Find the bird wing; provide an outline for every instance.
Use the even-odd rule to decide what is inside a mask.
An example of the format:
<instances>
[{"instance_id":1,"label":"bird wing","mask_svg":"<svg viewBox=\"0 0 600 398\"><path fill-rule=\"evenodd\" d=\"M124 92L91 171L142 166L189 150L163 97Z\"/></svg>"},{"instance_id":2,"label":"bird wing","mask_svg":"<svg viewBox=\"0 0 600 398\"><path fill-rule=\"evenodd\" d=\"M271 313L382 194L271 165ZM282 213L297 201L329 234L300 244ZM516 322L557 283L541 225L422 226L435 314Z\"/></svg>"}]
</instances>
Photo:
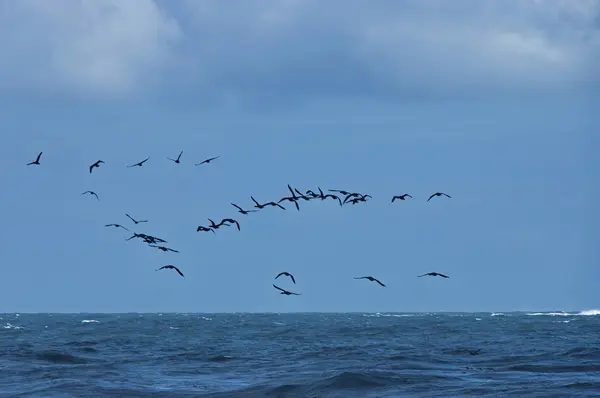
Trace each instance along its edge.
<instances>
[{"instance_id":1,"label":"bird wing","mask_svg":"<svg viewBox=\"0 0 600 398\"><path fill-rule=\"evenodd\" d=\"M386 287L385 284L382 283L382 282L375 278L373 278L375 281L383 287Z\"/></svg>"},{"instance_id":2,"label":"bird wing","mask_svg":"<svg viewBox=\"0 0 600 398\"><path fill-rule=\"evenodd\" d=\"M90 193L92 191L86 191L80 194L83 195L87 193Z\"/></svg>"},{"instance_id":3,"label":"bird wing","mask_svg":"<svg viewBox=\"0 0 600 398\"><path fill-rule=\"evenodd\" d=\"M400 198L397 196L393 196L392 200L391 201L392 204L396 199Z\"/></svg>"},{"instance_id":4,"label":"bird wing","mask_svg":"<svg viewBox=\"0 0 600 398\"><path fill-rule=\"evenodd\" d=\"M149 160L151 158L149 157L140 162L140 164L142 164Z\"/></svg>"},{"instance_id":5,"label":"bird wing","mask_svg":"<svg viewBox=\"0 0 600 398\"><path fill-rule=\"evenodd\" d=\"M292 201L294 202L295 206L299 212L299 209L300 211L298 201L296 200Z\"/></svg>"},{"instance_id":6,"label":"bird wing","mask_svg":"<svg viewBox=\"0 0 600 398\"><path fill-rule=\"evenodd\" d=\"M295 279L293 275L289 274L290 277L294 284L296 284Z\"/></svg>"},{"instance_id":7,"label":"bird wing","mask_svg":"<svg viewBox=\"0 0 600 398\"><path fill-rule=\"evenodd\" d=\"M174 249L168 248L167 248L169 251L179 253L179 251Z\"/></svg>"},{"instance_id":8,"label":"bird wing","mask_svg":"<svg viewBox=\"0 0 600 398\"><path fill-rule=\"evenodd\" d=\"M99 199L98 195L94 192L91 192L91 194L95 196L97 199L98 201Z\"/></svg>"},{"instance_id":9,"label":"bird wing","mask_svg":"<svg viewBox=\"0 0 600 398\"><path fill-rule=\"evenodd\" d=\"M251 198L256 205L259 206L260 206L258 202L251 196Z\"/></svg>"},{"instance_id":10,"label":"bird wing","mask_svg":"<svg viewBox=\"0 0 600 398\"><path fill-rule=\"evenodd\" d=\"M89 166L89 171L91 174L94 166L94 165L90 165L92 166Z\"/></svg>"},{"instance_id":11,"label":"bird wing","mask_svg":"<svg viewBox=\"0 0 600 398\"><path fill-rule=\"evenodd\" d=\"M449 278L449 276L443 274L439 274L438 272L438 275L444 278Z\"/></svg>"},{"instance_id":12,"label":"bird wing","mask_svg":"<svg viewBox=\"0 0 600 398\"><path fill-rule=\"evenodd\" d=\"M275 205L284 210L286 210L286 208L281 205L276 203Z\"/></svg>"},{"instance_id":13,"label":"bird wing","mask_svg":"<svg viewBox=\"0 0 600 398\"><path fill-rule=\"evenodd\" d=\"M274 279L278 279L280 276L285 274L285 272L282 272L278 274Z\"/></svg>"},{"instance_id":14,"label":"bird wing","mask_svg":"<svg viewBox=\"0 0 600 398\"><path fill-rule=\"evenodd\" d=\"M285 290L273 284L273 288L274 287L279 290L283 292L287 292Z\"/></svg>"},{"instance_id":15,"label":"bird wing","mask_svg":"<svg viewBox=\"0 0 600 398\"><path fill-rule=\"evenodd\" d=\"M124 214L129 218L135 223L137 221L135 220L128 214Z\"/></svg>"},{"instance_id":16,"label":"bird wing","mask_svg":"<svg viewBox=\"0 0 600 398\"><path fill-rule=\"evenodd\" d=\"M433 194L428 198L427 202L431 200L430 199L434 197L435 195L436 197L436 194Z\"/></svg>"},{"instance_id":17,"label":"bird wing","mask_svg":"<svg viewBox=\"0 0 600 398\"><path fill-rule=\"evenodd\" d=\"M238 209L238 210L242 211L243 209L239 206L233 203L230 204L232 205Z\"/></svg>"},{"instance_id":18,"label":"bird wing","mask_svg":"<svg viewBox=\"0 0 600 398\"><path fill-rule=\"evenodd\" d=\"M181 151L177 158L177 160L179 160L183 153L183 151Z\"/></svg>"},{"instance_id":19,"label":"bird wing","mask_svg":"<svg viewBox=\"0 0 600 398\"><path fill-rule=\"evenodd\" d=\"M441 194L449 198L451 198L451 196L447 194L443 193Z\"/></svg>"},{"instance_id":20,"label":"bird wing","mask_svg":"<svg viewBox=\"0 0 600 398\"><path fill-rule=\"evenodd\" d=\"M184 277L183 273L176 267L174 267L174 268L179 275L183 277Z\"/></svg>"},{"instance_id":21,"label":"bird wing","mask_svg":"<svg viewBox=\"0 0 600 398\"><path fill-rule=\"evenodd\" d=\"M363 276L361 277L354 277L354 279L367 279L367 277Z\"/></svg>"},{"instance_id":22,"label":"bird wing","mask_svg":"<svg viewBox=\"0 0 600 398\"><path fill-rule=\"evenodd\" d=\"M427 272L426 274L420 275L418 277L428 276L429 275Z\"/></svg>"},{"instance_id":23,"label":"bird wing","mask_svg":"<svg viewBox=\"0 0 600 398\"><path fill-rule=\"evenodd\" d=\"M163 266L157 269L156 270L156 271L161 270L166 268L168 266Z\"/></svg>"},{"instance_id":24,"label":"bird wing","mask_svg":"<svg viewBox=\"0 0 600 398\"><path fill-rule=\"evenodd\" d=\"M37 157L36 160L36 162L40 162L39 161L43 152L40 152Z\"/></svg>"}]
</instances>

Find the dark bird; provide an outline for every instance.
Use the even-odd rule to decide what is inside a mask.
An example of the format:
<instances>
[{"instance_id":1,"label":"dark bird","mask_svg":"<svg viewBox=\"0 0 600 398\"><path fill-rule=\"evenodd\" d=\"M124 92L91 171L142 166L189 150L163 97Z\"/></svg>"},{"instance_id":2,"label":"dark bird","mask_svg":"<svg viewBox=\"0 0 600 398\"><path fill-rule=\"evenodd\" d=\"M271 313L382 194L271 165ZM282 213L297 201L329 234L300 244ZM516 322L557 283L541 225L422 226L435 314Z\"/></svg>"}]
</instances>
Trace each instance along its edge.
<instances>
[{"instance_id":1,"label":"dark bird","mask_svg":"<svg viewBox=\"0 0 600 398\"><path fill-rule=\"evenodd\" d=\"M345 203L353 199L354 198L358 198L362 195L359 193L348 193L345 197L343 203Z\"/></svg>"},{"instance_id":2,"label":"dark bird","mask_svg":"<svg viewBox=\"0 0 600 398\"><path fill-rule=\"evenodd\" d=\"M288 291L277 286L273 284L273 286L277 289L281 291L280 295L281 294L288 295L301 295L298 293L296 293Z\"/></svg>"},{"instance_id":3,"label":"dark bird","mask_svg":"<svg viewBox=\"0 0 600 398\"><path fill-rule=\"evenodd\" d=\"M167 241L159 238L148 235L141 233L137 233L133 232L135 233L130 237L125 240L130 240L134 238L140 238L145 242L150 244L161 243L167 243Z\"/></svg>"},{"instance_id":4,"label":"dark bird","mask_svg":"<svg viewBox=\"0 0 600 398\"><path fill-rule=\"evenodd\" d=\"M111 227L122 228L128 231L130 230L125 227L119 224L114 224L114 223L112 224L108 224L104 226L107 227Z\"/></svg>"},{"instance_id":5,"label":"dark bird","mask_svg":"<svg viewBox=\"0 0 600 398\"><path fill-rule=\"evenodd\" d=\"M335 192L340 193L340 194L345 196L350 195L351 195L351 193L347 191L343 190L330 189L327 191L331 192Z\"/></svg>"},{"instance_id":6,"label":"dark bird","mask_svg":"<svg viewBox=\"0 0 600 398\"><path fill-rule=\"evenodd\" d=\"M340 206L343 206L343 204L341 200L337 195L331 194L326 194L324 195L323 195L322 199L331 198L338 201Z\"/></svg>"},{"instance_id":7,"label":"dark bird","mask_svg":"<svg viewBox=\"0 0 600 398\"><path fill-rule=\"evenodd\" d=\"M300 210L298 202L298 198L294 197L285 197L281 199L280 199L278 203L280 203L284 201L288 201L293 202L298 211Z\"/></svg>"},{"instance_id":8,"label":"dark bird","mask_svg":"<svg viewBox=\"0 0 600 398\"><path fill-rule=\"evenodd\" d=\"M229 218L225 218L219 223L224 225L228 225L224 223L236 224L238 231L240 231L240 226L238 221L234 219Z\"/></svg>"},{"instance_id":9,"label":"dark bird","mask_svg":"<svg viewBox=\"0 0 600 398\"><path fill-rule=\"evenodd\" d=\"M428 198L427 202L429 202L433 197L438 196L442 196L442 195L447 197L450 198L452 197L442 192L437 192L433 194Z\"/></svg>"},{"instance_id":10,"label":"dark bird","mask_svg":"<svg viewBox=\"0 0 600 398\"><path fill-rule=\"evenodd\" d=\"M132 220L135 224L141 223L145 223L149 221L147 220L136 220L128 214L125 214L128 218Z\"/></svg>"},{"instance_id":11,"label":"dark bird","mask_svg":"<svg viewBox=\"0 0 600 398\"><path fill-rule=\"evenodd\" d=\"M209 227L213 229L217 229L222 226L224 225L226 226L230 226L229 224L221 222L218 224L215 223L212 219L208 218L209 222L210 222L210 226Z\"/></svg>"},{"instance_id":12,"label":"dark bird","mask_svg":"<svg viewBox=\"0 0 600 398\"><path fill-rule=\"evenodd\" d=\"M180 159L183 153L183 152L182 150L176 159L174 159L167 157L167 159L172 161L178 164L180 163Z\"/></svg>"},{"instance_id":13,"label":"dark bird","mask_svg":"<svg viewBox=\"0 0 600 398\"><path fill-rule=\"evenodd\" d=\"M203 164L207 164L214 160L219 158L221 156L215 156L217 157L210 158L203 161L199 163L195 164L195 166L198 166Z\"/></svg>"},{"instance_id":14,"label":"dark bird","mask_svg":"<svg viewBox=\"0 0 600 398\"><path fill-rule=\"evenodd\" d=\"M294 188L294 192L295 191L297 195L298 193L298 198L302 199L306 201L310 201L311 199L311 197L307 196L305 196L310 194L309 193L315 194L310 190L308 190L306 194L301 193L298 189Z\"/></svg>"},{"instance_id":15,"label":"dark bird","mask_svg":"<svg viewBox=\"0 0 600 398\"><path fill-rule=\"evenodd\" d=\"M160 246L151 244L148 246L157 248L162 251L166 252L170 251L171 252L179 253L179 251L163 246Z\"/></svg>"},{"instance_id":16,"label":"dark bird","mask_svg":"<svg viewBox=\"0 0 600 398\"><path fill-rule=\"evenodd\" d=\"M91 191L86 191L84 192L80 195L89 194L94 196L98 199L96 200L99 200L98 196L95 192Z\"/></svg>"},{"instance_id":17,"label":"dark bird","mask_svg":"<svg viewBox=\"0 0 600 398\"><path fill-rule=\"evenodd\" d=\"M397 199L402 200L406 200L406 197L414 198L410 195L408 194L404 194L402 195L393 196L391 203L392 203Z\"/></svg>"},{"instance_id":18,"label":"dark bird","mask_svg":"<svg viewBox=\"0 0 600 398\"><path fill-rule=\"evenodd\" d=\"M354 279L368 279L368 280L373 282L374 281L381 285L382 287L386 287L386 285L381 282L377 279L371 276L365 276L361 277L354 277Z\"/></svg>"},{"instance_id":19,"label":"dark bird","mask_svg":"<svg viewBox=\"0 0 600 398\"><path fill-rule=\"evenodd\" d=\"M254 208L255 207L259 209L262 209L267 206L276 206L284 210L286 210L285 207L284 207L279 204L275 202L270 202L262 204L259 204L251 195L251 198L255 204Z\"/></svg>"},{"instance_id":20,"label":"dark bird","mask_svg":"<svg viewBox=\"0 0 600 398\"><path fill-rule=\"evenodd\" d=\"M129 167L133 167L137 166L141 167L147 160L149 160L150 157L149 157L145 159L144 160L139 162L132 165L126 166Z\"/></svg>"},{"instance_id":21,"label":"dark bird","mask_svg":"<svg viewBox=\"0 0 600 398\"><path fill-rule=\"evenodd\" d=\"M43 152L40 152L37 157L35 161L29 163L26 165L40 165L40 159Z\"/></svg>"},{"instance_id":22,"label":"dark bird","mask_svg":"<svg viewBox=\"0 0 600 398\"><path fill-rule=\"evenodd\" d=\"M282 274L283 275L290 277L293 283L296 284L294 276L288 272L281 272L273 279L275 279L279 278Z\"/></svg>"},{"instance_id":23,"label":"dark bird","mask_svg":"<svg viewBox=\"0 0 600 398\"><path fill-rule=\"evenodd\" d=\"M239 206L233 203L231 203L231 205L237 208L239 213L244 214L248 214L252 212L256 212L259 210L245 210L243 209Z\"/></svg>"},{"instance_id":24,"label":"dark bird","mask_svg":"<svg viewBox=\"0 0 600 398\"><path fill-rule=\"evenodd\" d=\"M198 226L196 231L199 232L206 232L210 231L214 233L215 233L214 229L209 227L199 226Z\"/></svg>"},{"instance_id":25,"label":"dark bird","mask_svg":"<svg viewBox=\"0 0 600 398\"><path fill-rule=\"evenodd\" d=\"M183 273L175 266L173 265L166 265L155 270L158 271L164 269L174 269L180 276L184 277Z\"/></svg>"},{"instance_id":26,"label":"dark bird","mask_svg":"<svg viewBox=\"0 0 600 398\"><path fill-rule=\"evenodd\" d=\"M443 278L448 278L450 277L443 274L435 272L430 272L422 275L417 276L419 277L428 276L439 276Z\"/></svg>"},{"instance_id":27,"label":"dark bird","mask_svg":"<svg viewBox=\"0 0 600 398\"><path fill-rule=\"evenodd\" d=\"M92 173L93 168L99 168L100 166L100 164L104 164L105 162L101 160L99 160L89 166L89 172Z\"/></svg>"}]
</instances>

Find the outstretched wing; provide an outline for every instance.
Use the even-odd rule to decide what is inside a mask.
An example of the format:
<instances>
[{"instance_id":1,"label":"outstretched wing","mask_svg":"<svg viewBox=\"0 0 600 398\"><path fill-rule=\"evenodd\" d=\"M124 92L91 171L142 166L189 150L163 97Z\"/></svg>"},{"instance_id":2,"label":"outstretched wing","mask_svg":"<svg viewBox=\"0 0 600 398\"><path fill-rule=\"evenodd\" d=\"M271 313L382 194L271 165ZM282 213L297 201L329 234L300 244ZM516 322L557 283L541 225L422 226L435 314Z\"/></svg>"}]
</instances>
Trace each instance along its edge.
<instances>
[{"instance_id":1,"label":"outstretched wing","mask_svg":"<svg viewBox=\"0 0 600 398\"><path fill-rule=\"evenodd\" d=\"M431 199L432 198L435 196L436 196L436 194L432 194L428 199L427 201L428 203Z\"/></svg>"},{"instance_id":2,"label":"outstretched wing","mask_svg":"<svg viewBox=\"0 0 600 398\"><path fill-rule=\"evenodd\" d=\"M287 292L285 290L273 284L273 288L274 287L279 290L283 292Z\"/></svg>"}]
</instances>

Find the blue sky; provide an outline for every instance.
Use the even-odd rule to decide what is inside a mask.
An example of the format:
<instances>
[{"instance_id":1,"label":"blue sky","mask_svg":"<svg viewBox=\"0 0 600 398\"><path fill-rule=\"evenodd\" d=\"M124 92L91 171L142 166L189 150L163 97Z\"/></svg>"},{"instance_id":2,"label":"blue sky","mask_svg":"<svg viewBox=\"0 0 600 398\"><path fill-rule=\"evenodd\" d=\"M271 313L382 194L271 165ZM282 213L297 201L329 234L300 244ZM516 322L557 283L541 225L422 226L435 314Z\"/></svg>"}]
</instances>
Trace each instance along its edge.
<instances>
[{"instance_id":1,"label":"blue sky","mask_svg":"<svg viewBox=\"0 0 600 398\"><path fill-rule=\"evenodd\" d=\"M450 311L576 310L600 308L597 210L592 202L598 193L599 112L600 8L599 1L374 1L332 1L180 2L142 1L51 2L23 0L0 3L0 110L2 204L0 312L77 312ZM250 194L262 202L287 196L287 183L300 189L332 188L370 193L371 203L341 208L330 201L301 203L301 211L269 209L243 217L229 203L251 206ZM181 253L164 253L133 240L125 243L126 232L102 226L118 222L133 230L161 237ZM221 229L215 234L194 232L208 218L238 218L243 230ZM295 274L297 285L282 279L278 284L303 295L285 298L272 288L273 276L284 270ZM187 277L153 270L170 262L180 267ZM351 277L371 274L387 284L387 288ZM449 274L451 279L415 277L430 270ZM390 204L392 195L411 193L415 199ZM90 175L87 167L99 158L107 163ZM220 160L195 168L193 163L220 154ZM135 228L123 214L150 221ZM43 150L41 167L24 166ZM438 189L453 196L424 201ZM79 194L87 189L98 193L100 201ZM143 168L124 167L150 156ZM183 150L181 165L167 161Z\"/></svg>"}]
</instances>

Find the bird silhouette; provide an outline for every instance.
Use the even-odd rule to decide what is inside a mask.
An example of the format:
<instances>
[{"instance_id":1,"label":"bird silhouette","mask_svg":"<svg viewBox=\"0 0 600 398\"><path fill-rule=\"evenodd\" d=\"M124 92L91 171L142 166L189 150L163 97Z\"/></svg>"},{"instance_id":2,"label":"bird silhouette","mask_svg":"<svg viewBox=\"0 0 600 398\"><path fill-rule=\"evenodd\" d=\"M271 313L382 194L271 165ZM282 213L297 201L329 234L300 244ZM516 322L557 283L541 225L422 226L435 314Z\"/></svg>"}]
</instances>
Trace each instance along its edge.
<instances>
[{"instance_id":1,"label":"bird silhouette","mask_svg":"<svg viewBox=\"0 0 600 398\"><path fill-rule=\"evenodd\" d=\"M100 166L100 164L104 164L105 162L101 160L96 161L96 162L89 166L89 172L92 173L92 170L95 168L99 168Z\"/></svg>"},{"instance_id":2,"label":"bird silhouette","mask_svg":"<svg viewBox=\"0 0 600 398\"><path fill-rule=\"evenodd\" d=\"M176 159L174 159L167 157L167 159L172 161L177 164L178 164L180 163L180 159L183 153L183 151L181 151Z\"/></svg>"},{"instance_id":3,"label":"bird silhouette","mask_svg":"<svg viewBox=\"0 0 600 398\"><path fill-rule=\"evenodd\" d=\"M209 227L205 227L200 225L200 226L197 227L196 231L199 232L206 232L210 231L214 233L215 235L215 233L214 229Z\"/></svg>"},{"instance_id":4,"label":"bird silhouette","mask_svg":"<svg viewBox=\"0 0 600 398\"><path fill-rule=\"evenodd\" d=\"M259 209L262 209L267 206L276 206L284 210L286 210L285 207L284 207L279 204L275 202L270 202L262 204L259 204L251 195L251 198L255 204L254 208L255 207Z\"/></svg>"},{"instance_id":5,"label":"bird silhouette","mask_svg":"<svg viewBox=\"0 0 600 398\"><path fill-rule=\"evenodd\" d=\"M283 271L285 272L281 272L273 279L277 279L281 276L284 275L290 277L293 283L296 284L294 276L288 272L287 272Z\"/></svg>"},{"instance_id":6,"label":"bird silhouette","mask_svg":"<svg viewBox=\"0 0 600 398\"><path fill-rule=\"evenodd\" d=\"M179 251L163 246L160 246L151 244L148 246L153 247L154 247L162 251L166 252L170 251L171 252L179 253Z\"/></svg>"},{"instance_id":7,"label":"bird silhouette","mask_svg":"<svg viewBox=\"0 0 600 398\"><path fill-rule=\"evenodd\" d=\"M428 198L427 202L429 202L433 197L438 196L442 196L442 195L447 197L450 198L452 197L448 195L445 193L441 192L437 192L433 194Z\"/></svg>"},{"instance_id":8,"label":"bird silhouette","mask_svg":"<svg viewBox=\"0 0 600 398\"><path fill-rule=\"evenodd\" d=\"M176 266L172 265L165 265L155 270L158 271L164 269L174 269L180 276L184 277L184 275Z\"/></svg>"},{"instance_id":9,"label":"bird silhouette","mask_svg":"<svg viewBox=\"0 0 600 398\"><path fill-rule=\"evenodd\" d=\"M81 194L81 195L88 194L95 196L98 201L99 201L99 197L98 196L95 192L91 191L87 190L89 191L86 191L82 193Z\"/></svg>"},{"instance_id":10,"label":"bird silhouette","mask_svg":"<svg viewBox=\"0 0 600 398\"><path fill-rule=\"evenodd\" d=\"M393 196L391 203L392 203L397 199L402 200L406 200L406 197L408 197L412 198L412 196L408 194L405 194L401 195Z\"/></svg>"},{"instance_id":11,"label":"bird silhouette","mask_svg":"<svg viewBox=\"0 0 600 398\"><path fill-rule=\"evenodd\" d=\"M239 206L233 203L231 203L231 205L237 208L239 213L244 214L244 215L248 214L252 212L258 212L258 210L245 210L243 209Z\"/></svg>"},{"instance_id":12,"label":"bird silhouette","mask_svg":"<svg viewBox=\"0 0 600 398\"><path fill-rule=\"evenodd\" d=\"M145 159L144 160L139 162L132 165L126 166L129 167L135 167L137 166L141 167L144 163L150 159L150 157L149 157Z\"/></svg>"},{"instance_id":13,"label":"bird silhouette","mask_svg":"<svg viewBox=\"0 0 600 398\"><path fill-rule=\"evenodd\" d=\"M238 231L240 231L240 225L238 221L234 219L230 218L224 218L226 219L222 219L222 221L220 222L220 226L221 224L226 225L225 223L235 224L237 227Z\"/></svg>"},{"instance_id":14,"label":"bird silhouette","mask_svg":"<svg viewBox=\"0 0 600 398\"><path fill-rule=\"evenodd\" d=\"M221 156L215 156L217 157L213 157L205 160L199 163L195 164L195 166L198 166L203 164L207 164L214 160L219 158Z\"/></svg>"},{"instance_id":15,"label":"bird silhouette","mask_svg":"<svg viewBox=\"0 0 600 398\"><path fill-rule=\"evenodd\" d=\"M37 156L36 160L29 163L26 164L28 165L40 165L40 159L43 152L40 152Z\"/></svg>"},{"instance_id":16,"label":"bird silhouette","mask_svg":"<svg viewBox=\"0 0 600 398\"><path fill-rule=\"evenodd\" d=\"M371 276L363 276L361 277L354 277L354 279L366 279L373 282L374 281L376 282L383 287L386 287L386 285L381 282L377 279Z\"/></svg>"},{"instance_id":17,"label":"bird silhouette","mask_svg":"<svg viewBox=\"0 0 600 398\"><path fill-rule=\"evenodd\" d=\"M133 217L128 214L125 214L128 218L132 220L136 225L140 223L145 223L149 221L147 220L137 220L133 218Z\"/></svg>"},{"instance_id":18,"label":"bird silhouette","mask_svg":"<svg viewBox=\"0 0 600 398\"><path fill-rule=\"evenodd\" d=\"M439 276L443 278L448 278L450 277L443 274L435 272L430 272L422 275L417 276L419 277L428 276Z\"/></svg>"},{"instance_id":19,"label":"bird silhouette","mask_svg":"<svg viewBox=\"0 0 600 398\"><path fill-rule=\"evenodd\" d=\"M114 224L109 224L105 225L105 227L109 227L113 226L111 227L126 229L124 230L130 231L130 230L123 226L122 225L113 223Z\"/></svg>"},{"instance_id":20,"label":"bird silhouette","mask_svg":"<svg viewBox=\"0 0 600 398\"><path fill-rule=\"evenodd\" d=\"M277 286L273 284L273 286L277 289L281 291L280 295L281 294L288 295L301 295L298 293L296 293L288 291Z\"/></svg>"}]
</instances>

